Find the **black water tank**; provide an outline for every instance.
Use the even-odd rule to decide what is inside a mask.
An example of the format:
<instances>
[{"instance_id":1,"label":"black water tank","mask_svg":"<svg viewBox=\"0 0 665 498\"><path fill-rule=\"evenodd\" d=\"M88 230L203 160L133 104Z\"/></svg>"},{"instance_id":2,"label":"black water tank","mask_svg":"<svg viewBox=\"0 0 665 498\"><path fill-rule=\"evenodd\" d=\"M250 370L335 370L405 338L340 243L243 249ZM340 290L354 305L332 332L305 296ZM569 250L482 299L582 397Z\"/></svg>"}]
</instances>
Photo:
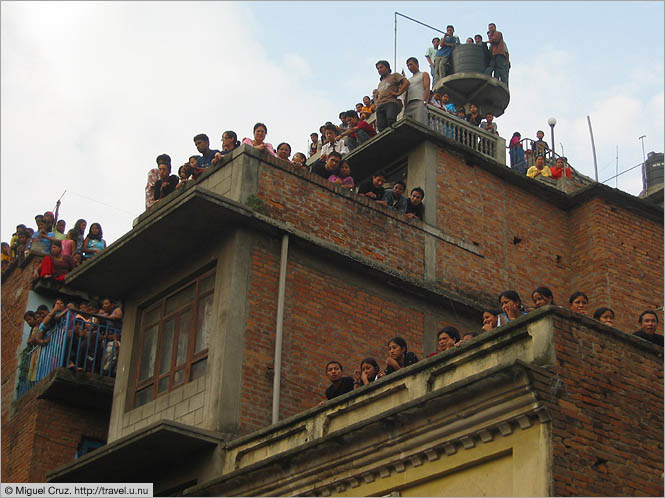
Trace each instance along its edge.
<instances>
[{"instance_id":1,"label":"black water tank","mask_svg":"<svg viewBox=\"0 0 665 498\"><path fill-rule=\"evenodd\" d=\"M484 73L489 61L486 58L486 49L483 45L477 44L459 44L461 45L456 45L452 53L452 57L453 73L471 72L480 73Z\"/></svg>"},{"instance_id":2,"label":"black water tank","mask_svg":"<svg viewBox=\"0 0 665 498\"><path fill-rule=\"evenodd\" d=\"M646 190L657 185L662 185L664 180L664 154L660 153L650 152L644 164L644 176L645 182L644 189Z\"/></svg>"}]
</instances>

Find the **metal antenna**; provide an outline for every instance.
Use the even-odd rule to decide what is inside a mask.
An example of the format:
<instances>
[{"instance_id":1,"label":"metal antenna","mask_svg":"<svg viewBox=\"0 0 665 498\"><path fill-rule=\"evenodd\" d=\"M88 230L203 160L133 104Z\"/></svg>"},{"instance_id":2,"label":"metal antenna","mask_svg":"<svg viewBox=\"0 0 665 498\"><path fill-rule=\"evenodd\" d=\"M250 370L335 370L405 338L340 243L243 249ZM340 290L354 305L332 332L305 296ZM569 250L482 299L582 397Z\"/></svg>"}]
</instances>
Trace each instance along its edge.
<instances>
[{"instance_id":1,"label":"metal antenna","mask_svg":"<svg viewBox=\"0 0 665 498\"><path fill-rule=\"evenodd\" d=\"M616 145L616 167L615 188L619 189L618 188L618 181L619 171L618 152L618 145Z\"/></svg>"},{"instance_id":2,"label":"metal antenna","mask_svg":"<svg viewBox=\"0 0 665 498\"><path fill-rule=\"evenodd\" d=\"M54 223L58 221L58 216L59 208L61 204L61 200L64 196L66 192L66 188L65 190L58 200L56 201L56 205L54 209Z\"/></svg>"},{"instance_id":3,"label":"metal antenna","mask_svg":"<svg viewBox=\"0 0 665 498\"><path fill-rule=\"evenodd\" d=\"M644 146L644 139L647 135L643 135L638 138L638 140L640 140L642 144L643 159L642 178L643 182L643 186L646 190L646 173L645 169L644 164L646 161L645 151Z\"/></svg>"},{"instance_id":4,"label":"metal antenna","mask_svg":"<svg viewBox=\"0 0 665 498\"><path fill-rule=\"evenodd\" d=\"M397 17L398 15L405 18L417 23L421 25L429 28L435 31L439 34L445 33L445 31L427 24L395 11L394 14L394 58L393 71L397 71L396 59L397 39Z\"/></svg>"},{"instance_id":5,"label":"metal antenna","mask_svg":"<svg viewBox=\"0 0 665 498\"><path fill-rule=\"evenodd\" d=\"M587 118L588 124L591 140L592 149L594 165L595 177L595 181L598 182L598 173L597 162L595 144L592 129L590 118L587 114Z\"/></svg>"},{"instance_id":6,"label":"metal antenna","mask_svg":"<svg viewBox=\"0 0 665 498\"><path fill-rule=\"evenodd\" d=\"M647 135L643 135L639 137L638 140L640 140L642 144L643 160L645 163L646 159L644 145L644 139L646 136Z\"/></svg>"}]
</instances>

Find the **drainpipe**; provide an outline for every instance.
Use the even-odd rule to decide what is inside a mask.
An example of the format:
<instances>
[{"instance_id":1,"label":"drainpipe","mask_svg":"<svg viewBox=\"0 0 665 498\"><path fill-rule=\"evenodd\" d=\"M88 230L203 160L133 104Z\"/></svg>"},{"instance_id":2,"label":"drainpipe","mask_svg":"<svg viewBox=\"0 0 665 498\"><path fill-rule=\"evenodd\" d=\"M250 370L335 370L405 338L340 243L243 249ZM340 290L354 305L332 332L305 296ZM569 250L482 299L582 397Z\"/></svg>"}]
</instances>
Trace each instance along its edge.
<instances>
[{"instance_id":1,"label":"drainpipe","mask_svg":"<svg viewBox=\"0 0 665 498\"><path fill-rule=\"evenodd\" d=\"M276 336L274 362L273 392L272 413L272 423L278 423L279 417L281 373L283 328L286 272L288 254L288 246L289 236L285 233L282 238L280 268L278 295L278 301L276 323Z\"/></svg>"}]
</instances>

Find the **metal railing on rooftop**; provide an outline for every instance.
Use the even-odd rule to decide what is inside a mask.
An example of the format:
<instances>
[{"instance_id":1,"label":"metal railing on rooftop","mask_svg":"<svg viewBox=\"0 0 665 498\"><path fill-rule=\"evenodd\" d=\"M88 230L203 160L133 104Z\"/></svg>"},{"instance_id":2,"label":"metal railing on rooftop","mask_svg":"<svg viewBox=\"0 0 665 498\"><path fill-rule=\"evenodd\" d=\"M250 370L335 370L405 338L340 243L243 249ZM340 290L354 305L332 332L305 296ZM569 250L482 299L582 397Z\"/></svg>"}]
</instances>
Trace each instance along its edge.
<instances>
[{"instance_id":1,"label":"metal railing on rooftop","mask_svg":"<svg viewBox=\"0 0 665 498\"><path fill-rule=\"evenodd\" d=\"M486 131L434 106L427 105L427 127L434 131L478 152L482 155L505 164L505 140L499 136ZM321 152L318 152L307 159L307 164L310 165L319 158ZM373 113L367 121L371 125L376 128L376 113ZM398 116L398 121L405 114L403 109Z\"/></svg>"},{"instance_id":2,"label":"metal railing on rooftop","mask_svg":"<svg viewBox=\"0 0 665 498\"><path fill-rule=\"evenodd\" d=\"M19 381L17 387L17 399L58 368L67 367L80 371L106 376L115 377L116 368L121 336L121 329L116 321L79 311L67 310L61 318L57 320L52 328L44 332L43 340L48 340L47 344L26 347L20 356L18 368Z\"/></svg>"},{"instance_id":3,"label":"metal railing on rooftop","mask_svg":"<svg viewBox=\"0 0 665 498\"><path fill-rule=\"evenodd\" d=\"M486 132L486 131L434 106L427 105L427 126L434 131L449 138L458 143L474 150L484 156L505 164L505 142L500 136Z\"/></svg>"}]
</instances>

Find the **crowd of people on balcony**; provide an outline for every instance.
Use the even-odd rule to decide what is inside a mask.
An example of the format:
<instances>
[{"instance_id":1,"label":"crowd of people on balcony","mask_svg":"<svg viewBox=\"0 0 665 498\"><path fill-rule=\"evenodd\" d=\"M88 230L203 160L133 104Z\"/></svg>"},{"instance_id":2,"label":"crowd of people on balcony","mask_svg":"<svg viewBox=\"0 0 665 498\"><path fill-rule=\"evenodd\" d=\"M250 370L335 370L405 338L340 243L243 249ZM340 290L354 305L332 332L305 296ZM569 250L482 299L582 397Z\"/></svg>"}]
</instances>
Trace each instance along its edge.
<instances>
[{"instance_id":1,"label":"crowd of people on balcony","mask_svg":"<svg viewBox=\"0 0 665 498\"><path fill-rule=\"evenodd\" d=\"M51 310L44 303L35 310L25 311L24 320L30 330L25 348L21 354L20 367L20 376L22 380L33 382L37 380L38 367L50 371L58 367L66 367L77 372L91 372L114 376L120 345L123 312L120 304L109 298L104 298L100 303L93 301L83 302L71 301L66 304L64 299L57 298ZM55 344L46 352L45 348L55 340L62 344ZM59 364L60 359L64 360L64 364ZM66 328L65 333L57 334ZM55 357L59 353L61 358Z\"/></svg>"},{"instance_id":2,"label":"crowd of people on balcony","mask_svg":"<svg viewBox=\"0 0 665 498\"><path fill-rule=\"evenodd\" d=\"M543 306L555 305L553 292L548 287L538 287L531 294L532 306L525 306L516 290L506 290L498 296L498 307L484 310L480 329L475 331L461 331L455 326L445 326L437 332L436 350L426 356L428 358L460 346L478 335L509 323ZM326 363L325 374L331 384L324 394L328 400L368 384L384 376L418 362L417 356L409 350L406 341L400 337L394 337L387 342L387 357L385 361L385 367L381 369L377 360L371 357L363 359L353 376L344 376L342 362L336 359ZM631 335L663 347L663 336L656 333L659 321L657 314L654 310L645 310L639 316L637 321L640 328ZM568 307L574 313L587 316L589 300L585 292L578 291L569 296ZM593 315L593 319L614 328L615 313L611 308L603 306L596 309Z\"/></svg>"},{"instance_id":3,"label":"crowd of people on balcony","mask_svg":"<svg viewBox=\"0 0 665 498\"><path fill-rule=\"evenodd\" d=\"M98 223L92 223L86 236L87 220L79 219L70 230L66 230L67 222L62 219L57 219L53 212L49 211L35 216L36 230L23 224L18 225L9 243L2 242L2 272L13 262L22 259L30 250L37 250L47 254L42 260L40 268L35 270L33 277L60 281L64 280L65 275L106 248L106 242L103 238L102 226Z\"/></svg>"}]
</instances>

